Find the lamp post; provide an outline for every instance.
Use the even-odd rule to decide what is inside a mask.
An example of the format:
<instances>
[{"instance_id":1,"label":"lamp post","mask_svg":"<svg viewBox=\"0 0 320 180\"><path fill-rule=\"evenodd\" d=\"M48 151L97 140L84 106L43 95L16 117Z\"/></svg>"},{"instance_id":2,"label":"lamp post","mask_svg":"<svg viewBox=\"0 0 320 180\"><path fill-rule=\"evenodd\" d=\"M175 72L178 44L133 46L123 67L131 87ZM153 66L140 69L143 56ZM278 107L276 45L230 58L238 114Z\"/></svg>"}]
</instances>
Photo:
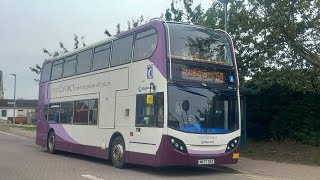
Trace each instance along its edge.
<instances>
[{"instance_id":1,"label":"lamp post","mask_svg":"<svg viewBox=\"0 0 320 180\"><path fill-rule=\"evenodd\" d=\"M224 20L225 18L225 30L227 33L227 5L229 1L230 0L219 0L220 2L224 4L224 9L225 15Z\"/></svg>"},{"instance_id":2,"label":"lamp post","mask_svg":"<svg viewBox=\"0 0 320 180\"><path fill-rule=\"evenodd\" d=\"M13 129L15 126L15 120L16 116L15 118L16 104L16 74L12 74L10 75L14 76L14 102L13 117Z\"/></svg>"}]
</instances>

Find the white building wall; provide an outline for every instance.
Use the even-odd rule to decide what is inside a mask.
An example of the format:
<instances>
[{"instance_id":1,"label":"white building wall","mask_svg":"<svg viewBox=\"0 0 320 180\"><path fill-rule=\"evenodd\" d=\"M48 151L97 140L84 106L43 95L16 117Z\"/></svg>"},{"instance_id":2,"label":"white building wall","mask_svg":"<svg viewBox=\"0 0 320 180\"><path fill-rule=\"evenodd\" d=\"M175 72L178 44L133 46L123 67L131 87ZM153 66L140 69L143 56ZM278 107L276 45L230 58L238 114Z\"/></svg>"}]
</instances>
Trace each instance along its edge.
<instances>
[{"instance_id":1,"label":"white building wall","mask_svg":"<svg viewBox=\"0 0 320 180\"><path fill-rule=\"evenodd\" d=\"M33 109L17 108L15 112L16 117L27 117L29 111L30 114L30 112L34 112L37 110ZM0 119L3 120L8 120L8 117L13 117L13 109L1 109L0 107ZM6 110L7 112L6 117L2 117L2 110Z\"/></svg>"}]
</instances>

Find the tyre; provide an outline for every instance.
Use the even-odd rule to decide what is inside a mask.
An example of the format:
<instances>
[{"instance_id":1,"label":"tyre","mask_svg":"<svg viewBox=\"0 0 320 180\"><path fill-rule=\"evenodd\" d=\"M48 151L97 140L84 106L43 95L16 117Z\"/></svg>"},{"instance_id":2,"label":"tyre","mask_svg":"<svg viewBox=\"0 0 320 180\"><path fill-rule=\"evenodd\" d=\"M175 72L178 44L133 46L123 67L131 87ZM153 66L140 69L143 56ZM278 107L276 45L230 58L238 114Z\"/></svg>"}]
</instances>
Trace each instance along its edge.
<instances>
[{"instance_id":1,"label":"tyre","mask_svg":"<svg viewBox=\"0 0 320 180\"><path fill-rule=\"evenodd\" d=\"M51 131L49 134L48 138L47 147L47 151L52 154L54 154L56 152L55 147L55 135L54 131Z\"/></svg>"},{"instance_id":2,"label":"tyre","mask_svg":"<svg viewBox=\"0 0 320 180\"><path fill-rule=\"evenodd\" d=\"M112 143L111 153L111 157L112 161L114 167L119 168L124 168L125 164L125 144L123 138L120 136L119 136L115 138Z\"/></svg>"}]
</instances>

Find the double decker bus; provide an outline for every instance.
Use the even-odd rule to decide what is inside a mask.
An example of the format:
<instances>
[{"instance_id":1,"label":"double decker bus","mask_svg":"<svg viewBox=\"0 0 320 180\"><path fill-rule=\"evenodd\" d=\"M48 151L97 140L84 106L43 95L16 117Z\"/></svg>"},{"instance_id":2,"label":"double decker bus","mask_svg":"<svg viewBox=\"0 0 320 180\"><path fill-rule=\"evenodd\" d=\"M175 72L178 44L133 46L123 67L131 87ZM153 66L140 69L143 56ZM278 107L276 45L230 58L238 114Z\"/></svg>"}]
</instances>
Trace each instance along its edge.
<instances>
[{"instance_id":1,"label":"double decker bus","mask_svg":"<svg viewBox=\"0 0 320 180\"><path fill-rule=\"evenodd\" d=\"M106 159L111 159L114 166L118 168L124 167L126 163L140 164L158 167L163 166L191 166L207 164L224 164L237 163L239 156L240 120L239 83L236 61L232 41L227 32L182 23L168 22L159 19L155 19L145 24L121 33L104 40L45 61L43 65L39 87L36 144L45 148L50 153L54 153L58 150L81 154Z\"/></svg>"}]
</instances>

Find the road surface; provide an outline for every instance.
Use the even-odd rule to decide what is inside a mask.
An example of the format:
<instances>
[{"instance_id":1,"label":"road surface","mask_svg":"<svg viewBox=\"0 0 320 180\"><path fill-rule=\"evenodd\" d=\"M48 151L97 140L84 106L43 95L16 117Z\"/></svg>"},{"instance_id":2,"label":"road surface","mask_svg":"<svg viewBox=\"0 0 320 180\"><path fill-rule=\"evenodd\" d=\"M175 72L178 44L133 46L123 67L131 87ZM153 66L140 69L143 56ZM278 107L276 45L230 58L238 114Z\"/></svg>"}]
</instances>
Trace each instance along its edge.
<instances>
[{"instance_id":1,"label":"road surface","mask_svg":"<svg viewBox=\"0 0 320 180\"><path fill-rule=\"evenodd\" d=\"M86 180L91 179L96 180L119 179L123 179L127 180L136 179L140 180L144 179L148 180L153 179L210 179L237 180L257 179L270 180L271 178L264 177L251 174L241 173L237 173L231 169L220 166L210 168L200 167L185 167L163 168L156 168L134 165L130 165L125 169L117 169L112 166L110 161L109 161L68 153L59 152L58 154L49 154L42 148L36 145L35 144L34 140L3 132L0 131L0 180L52 180L56 179L81 180Z\"/></svg>"}]
</instances>

